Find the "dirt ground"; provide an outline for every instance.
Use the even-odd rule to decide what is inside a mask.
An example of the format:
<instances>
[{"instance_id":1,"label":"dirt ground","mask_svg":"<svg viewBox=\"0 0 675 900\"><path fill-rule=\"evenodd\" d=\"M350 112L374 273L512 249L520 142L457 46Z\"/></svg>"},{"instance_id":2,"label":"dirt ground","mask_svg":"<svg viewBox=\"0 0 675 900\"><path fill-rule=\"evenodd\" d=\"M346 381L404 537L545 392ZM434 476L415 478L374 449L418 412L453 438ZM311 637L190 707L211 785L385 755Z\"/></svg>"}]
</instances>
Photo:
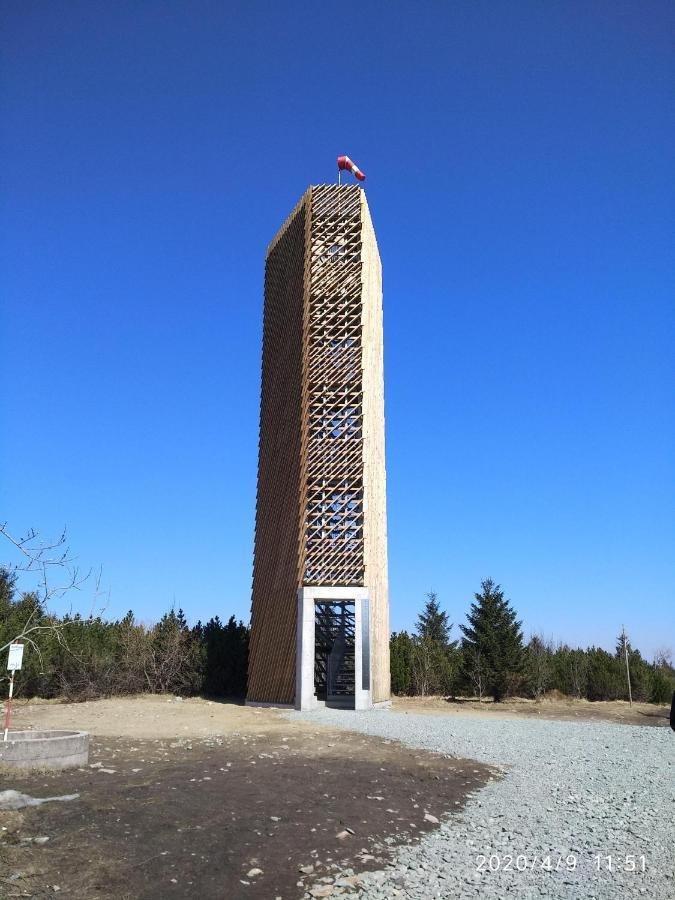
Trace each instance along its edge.
<instances>
[{"instance_id":1,"label":"dirt ground","mask_svg":"<svg viewBox=\"0 0 675 900\"><path fill-rule=\"evenodd\" d=\"M0 773L0 791L15 790L37 798L78 794L78 799L0 813L0 897L69 897L77 900L203 897L215 900L290 900L324 888L330 878L334 894L353 892L358 871L380 867L395 843L413 840L445 815L461 809L466 797L498 774L470 760L457 760L408 749L392 742L285 719L278 711L199 699L145 696L71 704L18 701L14 711L12 728L88 730L92 736L89 767L61 773ZM401 698L394 701L394 711L451 716L516 717L593 720L646 725L668 725L669 709L644 704L600 703L562 699L512 700L499 704L437 698Z\"/></svg>"},{"instance_id":2,"label":"dirt ground","mask_svg":"<svg viewBox=\"0 0 675 900\"><path fill-rule=\"evenodd\" d=\"M439 697L403 697L394 699L393 707L397 712L507 718L518 717L552 719L568 721L576 720L610 722L621 724L656 726L665 726L669 724L670 707L643 703L633 703L632 708L627 701L593 702L569 698L545 697L538 701L516 698L497 703L458 698L454 699Z\"/></svg>"},{"instance_id":3,"label":"dirt ground","mask_svg":"<svg viewBox=\"0 0 675 900\"><path fill-rule=\"evenodd\" d=\"M355 890L353 873L382 865L394 843L413 840L450 812L460 809L467 796L498 774L477 763L411 750L389 741L287 721L278 712L209 701L142 697L77 704L19 704L12 727L85 729L92 734L89 767L60 773L0 773L0 791L12 789L38 798L77 794L77 799L0 813L0 897L68 897L80 900L202 897L217 900L299 898L332 882L334 895Z\"/></svg>"},{"instance_id":4,"label":"dirt ground","mask_svg":"<svg viewBox=\"0 0 675 900\"><path fill-rule=\"evenodd\" d=\"M141 695L133 698L120 697L74 704L36 700L15 702L12 714L12 727L18 729L25 727L52 729L76 727L97 736L160 739L183 737L195 738L210 735L229 735L240 732L249 734L286 732L290 724L274 710L252 708L241 704L192 698L180 701L172 696ZM292 726L302 728L301 723Z\"/></svg>"},{"instance_id":5,"label":"dirt ground","mask_svg":"<svg viewBox=\"0 0 675 900\"><path fill-rule=\"evenodd\" d=\"M192 698L180 703L171 698L145 695L133 698L116 698L77 704L64 704L54 701L17 701L12 721L13 727L52 728L72 727L75 715L78 727L93 734L136 738L172 738L178 736L222 735L240 731L252 734L262 731L271 734L289 727L287 721L272 710L255 709L241 705ZM393 699L393 708L396 712L509 718L516 717L537 717L547 719L596 721L653 726L668 726L670 707L634 702L631 708L627 701L595 702L559 697L546 697L538 701L516 698L496 704L490 701L436 697L402 697ZM298 722L293 727L302 727Z\"/></svg>"}]
</instances>

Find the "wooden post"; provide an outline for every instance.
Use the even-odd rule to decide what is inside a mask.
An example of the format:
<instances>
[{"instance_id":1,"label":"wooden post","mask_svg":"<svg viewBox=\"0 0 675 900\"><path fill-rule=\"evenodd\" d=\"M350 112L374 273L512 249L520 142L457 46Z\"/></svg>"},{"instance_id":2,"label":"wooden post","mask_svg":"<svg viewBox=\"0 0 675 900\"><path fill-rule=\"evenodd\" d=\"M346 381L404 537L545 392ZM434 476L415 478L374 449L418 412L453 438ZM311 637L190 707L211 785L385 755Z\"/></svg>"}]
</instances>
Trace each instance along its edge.
<instances>
[{"instance_id":1,"label":"wooden post","mask_svg":"<svg viewBox=\"0 0 675 900\"><path fill-rule=\"evenodd\" d=\"M629 704L632 708L632 693L630 675L629 667L628 648L627 637L625 632L625 628L622 624L622 637L626 670L629 696Z\"/></svg>"},{"instance_id":2,"label":"wooden post","mask_svg":"<svg viewBox=\"0 0 675 900\"><path fill-rule=\"evenodd\" d=\"M15 671L12 668L10 679L9 692L6 713L5 719L4 736L3 742L7 742L8 738L8 733L10 721L12 699L13 695L13 688Z\"/></svg>"}]
</instances>

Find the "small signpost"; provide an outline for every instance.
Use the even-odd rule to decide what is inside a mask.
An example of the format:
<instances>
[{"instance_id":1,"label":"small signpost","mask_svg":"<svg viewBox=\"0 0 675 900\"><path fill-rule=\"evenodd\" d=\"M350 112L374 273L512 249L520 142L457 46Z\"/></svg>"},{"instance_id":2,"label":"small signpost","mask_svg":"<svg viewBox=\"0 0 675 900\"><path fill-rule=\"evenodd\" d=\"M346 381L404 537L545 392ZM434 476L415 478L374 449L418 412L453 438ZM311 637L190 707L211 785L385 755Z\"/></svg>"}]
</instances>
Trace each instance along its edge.
<instances>
[{"instance_id":1,"label":"small signpost","mask_svg":"<svg viewBox=\"0 0 675 900\"><path fill-rule=\"evenodd\" d=\"M16 671L21 669L24 649L24 644L17 642L10 644L8 657L7 670L11 672L7 707L5 719L4 738L5 743L8 739L8 735L11 711L13 693L14 675Z\"/></svg>"}]
</instances>

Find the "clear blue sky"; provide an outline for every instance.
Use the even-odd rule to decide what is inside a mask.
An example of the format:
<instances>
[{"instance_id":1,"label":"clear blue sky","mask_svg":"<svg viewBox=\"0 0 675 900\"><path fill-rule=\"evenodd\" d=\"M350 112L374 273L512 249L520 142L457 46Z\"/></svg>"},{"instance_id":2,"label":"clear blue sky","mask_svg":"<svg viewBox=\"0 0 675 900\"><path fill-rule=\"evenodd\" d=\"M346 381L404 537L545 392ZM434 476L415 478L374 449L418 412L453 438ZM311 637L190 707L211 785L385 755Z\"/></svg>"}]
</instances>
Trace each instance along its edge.
<instances>
[{"instance_id":1,"label":"clear blue sky","mask_svg":"<svg viewBox=\"0 0 675 900\"><path fill-rule=\"evenodd\" d=\"M346 152L362 167L383 261L392 628L410 627L430 587L458 623L484 576L501 582L529 631L611 647L622 623L644 651L675 643L673 297L675 8L669 2L363 2L356 4L24 1L3 3L1 92L2 266L0 515L17 533L33 525L49 537L66 525L82 566L102 564L112 592L108 613L154 620L175 600L191 619L249 615L252 564L265 247L308 184L334 180L335 155Z\"/></svg>"}]
</instances>

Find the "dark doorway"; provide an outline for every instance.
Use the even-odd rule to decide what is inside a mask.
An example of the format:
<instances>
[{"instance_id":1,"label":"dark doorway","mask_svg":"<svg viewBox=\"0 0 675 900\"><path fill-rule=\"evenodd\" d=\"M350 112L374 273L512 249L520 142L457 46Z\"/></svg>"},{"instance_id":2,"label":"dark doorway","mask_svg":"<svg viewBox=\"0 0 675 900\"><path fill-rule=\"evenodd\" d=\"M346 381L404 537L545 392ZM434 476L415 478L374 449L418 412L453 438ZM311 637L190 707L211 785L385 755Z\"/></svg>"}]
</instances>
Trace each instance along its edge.
<instances>
[{"instance_id":1,"label":"dark doorway","mask_svg":"<svg viewBox=\"0 0 675 900\"><path fill-rule=\"evenodd\" d=\"M355 610L353 601L328 601L320 600L315 602L315 691L317 699L325 701L327 706L353 708L355 693Z\"/></svg>"}]
</instances>

